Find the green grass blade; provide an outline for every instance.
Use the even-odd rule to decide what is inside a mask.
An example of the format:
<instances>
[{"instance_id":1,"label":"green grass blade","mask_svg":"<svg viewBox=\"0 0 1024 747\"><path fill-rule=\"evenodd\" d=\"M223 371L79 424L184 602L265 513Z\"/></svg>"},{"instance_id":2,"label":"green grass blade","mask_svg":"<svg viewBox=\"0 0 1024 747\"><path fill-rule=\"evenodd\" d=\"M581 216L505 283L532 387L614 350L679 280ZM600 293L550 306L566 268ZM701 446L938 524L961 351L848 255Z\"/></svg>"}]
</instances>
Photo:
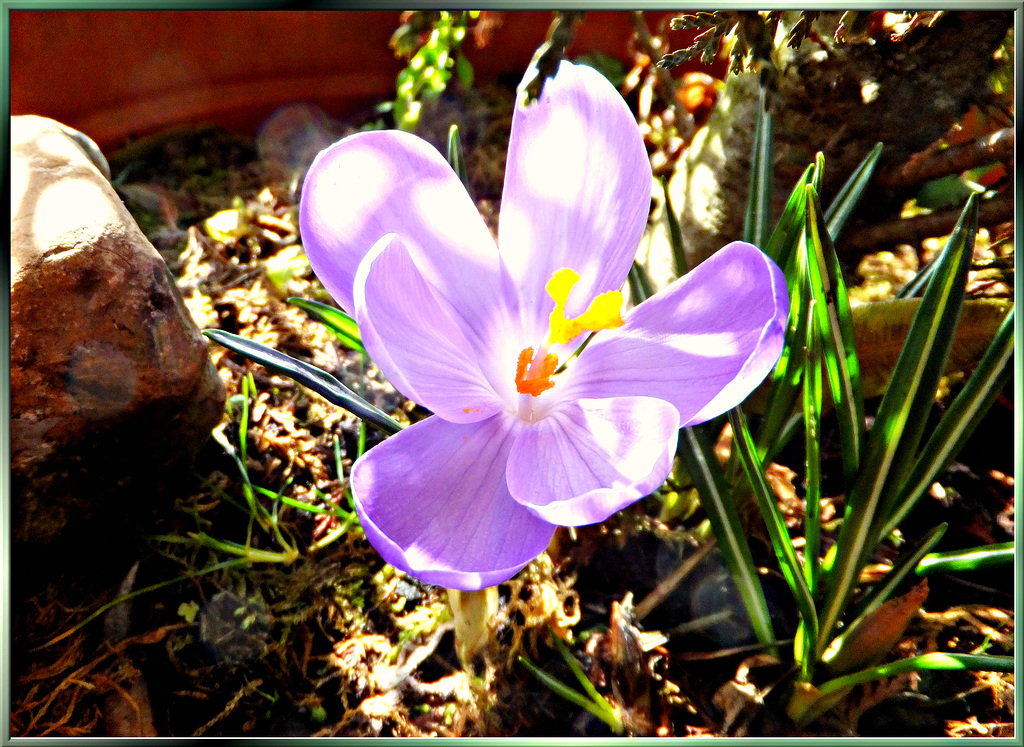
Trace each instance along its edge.
<instances>
[{"instance_id":1,"label":"green grass blade","mask_svg":"<svg viewBox=\"0 0 1024 747\"><path fill-rule=\"evenodd\" d=\"M815 171L815 165L809 165L798 180L776 225L763 250L770 257L786 272L788 281L792 278L787 268L796 248L805 223L805 187L812 182Z\"/></svg>"},{"instance_id":2,"label":"green grass blade","mask_svg":"<svg viewBox=\"0 0 1024 747\"><path fill-rule=\"evenodd\" d=\"M771 220L773 185L773 117L767 109L766 92L762 86L755 127L752 150L750 179L743 234L744 240L759 247L766 246L770 235L769 228Z\"/></svg>"},{"instance_id":3,"label":"green grass blade","mask_svg":"<svg viewBox=\"0 0 1024 747\"><path fill-rule=\"evenodd\" d=\"M634 301L634 305L638 305L654 294L653 284L648 274L643 266L634 261L629 271L627 279L629 284L631 295Z\"/></svg>"},{"instance_id":4,"label":"green grass blade","mask_svg":"<svg viewBox=\"0 0 1024 747\"><path fill-rule=\"evenodd\" d=\"M927 576L935 573L975 571L1014 563L1014 545L1013 541L968 549L950 551L926 555L916 566L915 573L919 576Z\"/></svg>"},{"instance_id":5,"label":"green grass blade","mask_svg":"<svg viewBox=\"0 0 1024 747\"><path fill-rule=\"evenodd\" d=\"M623 729L621 720L611 707L607 709L600 706L566 685L524 657L518 655L517 660L537 679L556 694L577 706L586 710L606 723L616 734L621 734Z\"/></svg>"},{"instance_id":6,"label":"green grass blade","mask_svg":"<svg viewBox=\"0 0 1024 747\"><path fill-rule=\"evenodd\" d=\"M680 277L690 270L685 253L680 225L671 200L667 178L663 177L661 181L665 202L665 211L673 257L674 267L676 277Z\"/></svg>"},{"instance_id":7,"label":"green grass blade","mask_svg":"<svg viewBox=\"0 0 1024 747\"><path fill-rule=\"evenodd\" d=\"M780 569L793 595L808 635L814 640L817 636L817 616L812 595L803 575L801 567L775 496L766 478L744 415L739 406L729 411L729 419L733 432L733 443L741 458L746 475L752 488L766 526L773 549L779 562Z\"/></svg>"},{"instance_id":8,"label":"green grass blade","mask_svg":"<svg viewBox=\"0 0 1024 747\"><path fill-rule=\"evenodd\" d=\"M242 392L242 403L239 424L239 458L238 463L246 485L251 486L247 470L248 463L247 452L247 444L249 409L249 398L255 394L254 382L250 373L241 380Z\"/></svg>"},{"instance_id":9,"label":"green grass blade","mask_svg":"<svg viewBox=\"0 0 1024 747\"><path fill-rule=\"evenodd\" d=\"M858 685L917 671L966 670L1012 672L1015 657L933 652L903 659L891 663L873 667L827 681L815 690L815 697L812 702L803 704L797 712L787 711L799 727L804 726L833 707L849 690Z\"/></svg>"},{"instance_id":10,"label":"green grass blade","mask_svg":"<svg viewBox=\"0 0 1024 747\"><path fill-rule=\"evenodd\" d=\"M749 617L755 636L759 642L774 651L776 643L767 604L735 504L710 443L702 428L697 426L680 429L677 453L683 458L700 496L702 504L732 578Z\"/></svg>"},{"instance_id":11,"label":"green grass blade","mask_svg":"<svg viewBox=\"0 0 1024 747\"><path fill-rule=\"evenodd\" d=\"M807 185L820 183L821 165L817 162L806 168L798 181L776 226L764 249L765 253L774 259L785 272L790 295L790 312L782 355L774 370L762 421L757 434L758 451L764 461L771 459L784 442L782 438L786 423L797 404L800 383L805 363L804 343L806 336L809 293L801 280L806 274L802 264L804 258L798 248L803 243L806 221Z\"/></svg>"},{"instance_id":12,"label":"green grass blade","mask_svg":"<svg viewBox=\"0 0 1024 747\"><path fill-rule=\"evenodd\" d=\"M919 296L923 293L934 270L938 259L940 255L937 254L930 259L900 291L896 294L895 298L907 298Z\"/></svg>"},{"instance_id":13,"label":"green grass blade","mask_svg":"<svg viewBox=\"0 0 1024 747\"><path fill-rule=\"evenodd\" d=\"M614 710L608 702L596 689L584 672L580 664L562 640L556 633L552 633L552 638L558 651L582 687L587 696L600 708L606 708L611 714Z\"/></svg>"},{"instance_id":14,"label":"green grass blade","mask_svg":"<svg viewBox=\"0 0 1024 747\"><path fill-rule=\"evenodd\" d=\"M910 423L914 416L924 421L933 400L938 377L943 369L964 294L964 283L970 262L977 225L978 205L976 196L972 196L943 252L943 256L924 295L893 374L892 381L881 403L873 425L859 475L848 496L847 508L837 541L834 566L829 567L826 599L821 611L818 651L823 650L851 595L863 563L874 549L877 534L872 531L893 464L916 457L917 441L906 438L908 427L919 436L924 423ZM911 452L901 457L897 452L910 448Z\"/></svg>"},{"instance_id":15,"label":"green grass blade","mask_svg":"<svg viewBox=\"0 0 1024 747\"><path fill-rule=\"evenodd\" d=\"M763 460L770 461L784 444L783 435L785 427L798 400L801 382L806 363L806 353L804 345L797 341L805 338L808 325L808 315L804 309L806 305L796 306L802 299L802 292L791 287L791 312L785 335L783 351L772 375L772 382L763 412L763 418L757 432L757 450Z\"/></svg>"},{"instance_id":16,"label":"green grass blade","mask_svg":"<svg viewBox=\"0 0 1024 747\"><path fill-rule=\"evenodd\" d=\"M807 277L805 252L795 251L790 254L794 258L786 274L790 300L790 311L786 329L782 354L772 373L772 381L757 436L758 452L763 461L769 461L783 444L781 438L785 425L798 401L800 383L806 366L806 343L809 317L810 292ZM806 191L800 195L802 202L794 202L792 196L786 210L803 216L806 210ZM795 247L801 243L803 234L803 225L791 240ZM813 170L809 167L803 177L809 181ZM780 220L776 233L783 226Z\"/></svg>"},{"instance_id":17,"label":"green grass blade","mask_svg":"<svg viewBox=\"0 0 1024 747\"><path fill-rule=\"evenodd\" d=\"M351 515L342 509L335 507L324 509L285 495L278 495L278 499L283 503L294 508L311 513L332 515L335 518L343 520L349 519ZM267 497L274 497L273 492L260 488L256 489Z\"/></svg>"},{"instance_id":18,"label":"green grass blade","mask_svg":"<svg viewBox=\"0 0 1024 747\"><path fill-rule=\"evenodd\" d=\"M361 335L356 321L343 311L331 306L312 300L296 297L290 297L286 301L302 309L329 328L346 347L362 353L366 352L362 342Z\"/></svg>"},{"instance_id":19,"label":"green grass blade","mask_svg":"<svg viewBox=\"0 0 1024 747\"><path fill-rule=\"evenodd\" d=\"M457 125L452 124L448 131L447 150L447 158L449 163L458 176L463 185L468 191L469 187L469 181L466 169L461 139Z\"/></svg>"},{"instance_id":20,"label":"green grass blade","mask_svg":"<svg viewBox=\"0 0 1024 747\"><path fill-rule=\"evenodd\" d=\"M815 322L822 337L822 351L828 381L837 415L843 450L843 470L847 486L852 483L860 464L864 433L864 412L860 381L860 375L849 302L834 247L824 222L813 186L808 186L804 251L807 255L811 291L815 301Z\"/></svg>"},{"instance_id":21,"label":"green grass blade","mask_svg":"<svg viewBox=\"0 0 1024 747\"><path fill-rule=\"evenodd\" d=\"M930 530L910 548L903 552L890 571L879 581L870 590L857 604L853 609L850 616L854 622L858 619L870 613L890 598L899 586L916 568L919 562L925 557L944 535L948 525L943 523ZM836 638L841 638L846 634L845 632Z\"/></svg>"},{"instance_id":22,"label":"green grass blade","mask_svg":"<svg viewBox=\"0 0 1024 747\"><path fill-rule=\"evenodd\" d=\"M948 258L943 258L925 292L911 326L907 342L894 370L890 386L880 406L875 428L881 418L884 427L900 421L898 413L905 408L907 414L901 430L894 433L899 442L893 457L885 494L889 497L883 504L883 514L890 514L896 494L916 462L920 445L935 399L935 394L950 354L966 292L966 280L973 256L974 243L978 228L979 201L976 194L971 196L943 252ZM894 402L891 408L885 408L890 396L901 397L905 386L908 402ZM904 381L904 376L915 376L914 384Z\"/></svg>"},{"instance_id":23,"label":"green grass blade","mask_svg":"<svg viewBox=\"0 0 1024 747\"><path fill-rule=\"evenodd\" d=\"M385 413L364 400L331 375L315 367L292 358L272 348L222 330L208 329L203 332L206 336L225 347L250 359L277 373L292 379L316 392L332 403L345 409L389 435L396 433L403 427Z\"/></svg>"},{"instance_id":24,"label":"green grass blade","mask_svg":"<svg viewBox=\"0 0 1024 747\"><path fill-rule=\"evenodd\" d=\"M824 696L839 690L872 681L888 678L915 671L947 671L964 670L1006 672L1014 672L1014 656L998 656L932 652L896 661L839 677L824 683L818 689L819 695Z\"/></svg>"},{"instance_id":25,"label":"green grass blade","mask_svg":"<svg viewBox=\"0 0 1024 747\"><path fill-rule=\"evenodd\" d=\"M880 542L892 532L910 512L920 498L961 449L1012 376L1014 355L1014 310L1010 310L995 338L967 383L951 404L922 450L910 474L901 487L887 517L880 517L877 542Z\"/></svg>"},{"instance_id":26,"label":"green grass blade","mask_svg":"<svg viewBox=\"0 0 1024 747\"><path fill-rule=\"evenodd\" d=\"M863 193L869 184L875 170L883 148L882 143L877 143L867 157L862 161L844 184L826 211L824 216L828 231L833 241L836 241L855 209Z\"/></svg>"},{"instance_id":27,"label":"green grass blade","mask_svg":"<svg viewBox=\"0 0 1024 747\"><path fill-rule=\"evenodd\" d=\"M804 559L804 575L812 597L816 594L819 571L821 504L821 470L819 421L822 405L821 343L816 325L808 324L806 334L807 361L804 372L803 391L803 412L805 436L805 471L806 477L804 531L805 540ZM818 636L815 628L813 641Z\"/></svg>"}]
</instances>

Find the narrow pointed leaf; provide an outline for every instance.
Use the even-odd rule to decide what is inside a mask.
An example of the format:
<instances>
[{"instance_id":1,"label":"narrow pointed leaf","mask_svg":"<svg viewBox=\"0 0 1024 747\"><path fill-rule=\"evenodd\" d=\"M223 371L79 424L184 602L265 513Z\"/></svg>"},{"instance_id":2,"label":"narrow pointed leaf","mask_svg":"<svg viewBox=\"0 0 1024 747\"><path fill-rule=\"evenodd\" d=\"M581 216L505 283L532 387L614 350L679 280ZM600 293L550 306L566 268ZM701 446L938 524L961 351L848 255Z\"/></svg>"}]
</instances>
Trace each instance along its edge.
<instances>
[{"instance_id":1,"label":"narrow pointed leaf","mask_svg":"<svg viewBox=\"0 0 1024 747\"><path fill-rule=\"evenodd\" d=\"M808 314L794 304L803 302L803 292L791 287L791 311L782 354L773 374L771 387L763 410L764 416L757 433L757 450L763 460L770 461L784 444L783 433L800 394L800 384L806 364L806 350L797 340L805 339L808 325Z\"/></svg>"},{"instance_id":2,"label":"narrow pointed leaf","mask_svg":"<svg viewBox=\"0 0 1024 747\"><path fill-rule=\"evenodd\" d=\"M820 179L819 170L816 165L809 165L798 181L776 226L764 250L785 272L790 295L790 311L782 355L773 372L762 423L758 428L757 439L758 451L764 461L770 460L783 443L780 437L786 422L796 405L805 358L804 345L806 334L808 296L800 280L804 275L801 252L796 249L801 244L806 222L806 187Z\"/></svg>"},{"instance_id":3,"label":"narrow pointed leaf","mask_svg":"<svg viewBox=\"0 0 1024 747\"><path fill-rule=\"evenodd\" d=\"M843 448L843 465L846 484L851 484L860 464L862 443L864 439L864 414L859 368L850 307L834 248L823 220L814 187L808 186L807 219L804 250L807 254L811 290L815 301L815 322L822 337L822 350L828 382L837 416Z\"/></svg>"},{"instance_id":4,"label":"narrow pointed leaf","mask_svg":"<svg viewBox=\"0 0 1024 747\"><path fill-rule=\"evenodd\" d=\"M797 245L805 223L804 211L806 202L805 187L812 182L815 172L815 165L809 165L798 180L777 223L764 248L765 253L775 261L787 273L787 279L791 278L788 269L788 265Z\"/></svg>"},{"instance_id":5,"label":"narrow pointed leaf","mask_svg":"<svg viewBox=\"0 0 1024 747\"><path fill-rule=\"evenodd\" d=\"M468 191L470 186L465 164L464 156L458 126L454 124L449 129L447 145L447 159L452 168Z\"/></svg>"},{"instance_id":6,"label":"narrow pointed leaf","mask_svg":"<svg viewBox=\"0 0 1024 747\"><path fill-rule=\"evenodd\" d=\"M911 449L904 459L914 459L918 442L905 438L909 430L918 437L924 425L910 423L913 417L925 418L933 400L938 377L942 370L961 304L977 226L977 197L972 195L945 249L910 329L907 342L895 368L892 381L879 407L858 477L849 493L846 512L837 541L834 565L829 569L827 593L821 612L819 651L823 649L840 618L857 581L860 569L877 545L872 525L885 510L880 506L891 470L901 449ZM928 394L918 397L922 390Z\"/></svg>"},{"instance_id":7,"label":"narrow pointed leaf","mask_svg":"<svg viewBox=\"0 0 1024 747\"><path fill-rule=\"evenodd\" d=\"M763 86L760 90L760 100L755 127L751 161L751 171L743 235L745 241L759 247L765 246L769 238L773 188L773 118L766 105L766 93Z\"/></svg>"},{"instance_id":8,"label":"narrow pointed leaf","mask_svg":"<svg viewBox=\"0 0 1024 747\"><path fill-rule=\"evenodd\" d=\"M965 386L953 401L926 443L892 505L887 517L879 517L880 528L875 541L880 542L898 526L961 449L1013 375L1014 345L1014 311L1010 310L993 342Z\"/></svg>"},{"instance_id":9,"label":"narrow pointed leaf","mask_svg":"<svg viewBox=\"0 0 1024 747\"><path fill-rule=\"evenodd\" d=\"M617 714L611 707L605 708L585 697L524 657L520 656L516 659L536 678L553 692L577 706L586 710L606 723L617 734L622 732L622 724Z\"/></svg>"},{"instance_id":10,"label":"narrow pointed leaf","mask_svg":"<svg viewBox=\"0 0 1024 747\"><path fill-rule=\"evenodd\" d=\"M869 184L875 170L883 148L882 143L878 143L864 160L858 166L844 184L830 205L824 216L832 242L836 241L855 209L863 193Z\"/></svg>"},{"instance_id":11,"label":"narrow pointed leaf","mask_svg":"<svg viewBox=\"0 0 1024 747\"><path fill-rule=\"evenodd\" d=\"M888 664L867 669L828 681L819 687L819 694L824 695L839 689L914 671L949 671L964 670L1006 672L1013 672L1014 657L933 652L899 660Z\"/></svg>"},{"instance_id":12,"label":"narrow pointed leaf","mask_svg":"<svg viewBox=\"0 0 1024 747\"><path fill-rule=\"evenodd\" d=\"M896 295L897 299L916 297L922 295L935 268L938 259L940 255L937 254L932 257Z\"/></svg>"},{"instance_id":13,"label":"narrow pointed leaf","mask_svg":"<svg viewBox=\"0 0 1024 747\"><path fill-rule=\"evenodd\" d=\"M816 701L802 707L802 713L790 715L799 726L805 726L837 703L845 693L857 685L877 680L885 679L916 671L937 671L964 670L1010 672L1014 671L1014 657L932 652L873 667L827 681L814 690Z\"/></svg>"},{"instance_id":14,"label":"narrow pointed leaf","mask_svg":"<svg viewBox=\"0 0 1024 747\"><path fill-rule=\"evenodd\" d=\"M729 411L729 419L733 432L733 444L741 457L743 466L764 520L773 549L779 562L780 569L792 593L808 634L816 639L817 617L811 593L802 573L801 567L775 496L765 476L763 466L757 454L754 442L740 406Z\"/></svg>"},{"instance_id":15,"label":"narrow pointed leaf","mask_svg":"<svg viewBox=\"0 0 1024 747\"><path fill-rule=\"evenodd\" d=\"M648 274L643 266L634 261L629 271L627 279L634 305L638 305L655 293L653 284Z\"/></svg>"},{"instance_id":16,"label":"narrow pointed leaf","mask_svg":"<svg viewBox=\"0 0 1024 747\"><path fill-rule=\"evenodd\" d=\"M663 177L661 181L665 200L665 211L673 257L675 276L680 277L690 270L685 253L680 225L671 200L668 183L668 179Z\"/></svg>"},{"instance_id":17,"label":"narrow pointed leaf","mask_svg":"<svg viewBox=\"0 0 1024 747\"><path fill-rule=\"evenodd\" d=\"M803 414L805 430L805 471L806 477L804 531L805 538L804 561L804 575L812 597L816 593L819 569L821 506L821 472L819 418L822 406L822 382L820 358L821 342L816 325L810 324L807 328L806 340L807 362L804 373L803 390ZM818 635L815 628L814 639Z\"/></svg>"},{"instance_id":18,"label":"narrow pointed leaf","mask_svg":"<svg viewBox=\"0 0 1024 747\"><path fill-rule=\"evenodd\" d=\"M924 295L908 336L907 343L894 371L890 390L900 391L904 376L913 374L917 379L914 390L906 392L911 402L894 403L893 410L883 410L888 393L880 406L876 424L881 416L908 406L905 424L898 436L899 443L894 455L887 483L888 491L884 491L883 513L889 513L897 492L917 460L918 451L935 399L935 394L949 358L966 293L966 280L973 256L974 243L978 228L978 197L972 194L950 239L946 250L959 261L950 266L944 262L940 264Z\"/></svg>"},{"instance_id":19,"label":"narrow pointed leaf","mask_svg":"<svg viewBox=\"0 0 1024 747\"><path fill-rule=\"evenodd\" d=\"M870 591L863 597L851 611L850 616L855 620L872 611L890 598L904 580L916 569L918 564L940 540L948 527L948 523L942 523L928 532L911 547L902 552L890 571L880 580L874 584Z\"/></svg>"},{"instance_id":20,"label":"narrow pointed leaf","mask_svg":"<svg viewBox=\"0 0 1024 747\"><path fill-rule=\"evenodd\" d=\"M341 407L390 435L398 432L403 427L382 411L368 403L331 375L315 367L290 357L270 347L221 330L204 330L205 335L216 342L260 364L274 372L292 379L316 392L333 404Z\"/></svg>"},{"instance_id":21,"label":"narrow pointed leaf","mask_svg":"<svg viewBox=\"0 0 1024 747\"><path fill-rule=\"evenodd\" d=\"M767 604L747 540L738 515L733 497L729 491L713 449L702 426L684 428L680 430L677 452L683 459L698 491L704 509L732 578L749 617L754 634L760 643L774 650L776 643Z\"/></svg>"},{"instance_id":22,"label":"narrow pointed leaf","mask_svg":"<svg viewBox=\"0 0 1024 747\"><path fill-rule=\"evenodd\" d=\"M356 320L339 309L320 302L299 297L290 297L286 301L302 309L329 328L347 348L366 354Z\"/></svg>"},{"instance_id":23,"label":"narrow pointed leaf","mask_svg":"<svg viewBox=\"0 0 1024 747\"><path fill-rule=\"evenodd\" d=\"M584 672L580 664L562 640L557 634L553 634L552 638L558 651L582 687L587 696L600 708L607 708L610 712L614 712L610 704L598 691Z\"/></svg>"},{"instance_id":24,"label":"narrow pointed leaf","mask_svg":"<svg viewBox=\"0 0 1024 747\"><path fill-rule=\"evenodd\" d=\"M919 576L926 576L936 573L975 571L1014 563L1014 542L1006 542L981 547L937 553L932 553L922 558L915 568L915 573Z\"/></svg>"}]
</instances>

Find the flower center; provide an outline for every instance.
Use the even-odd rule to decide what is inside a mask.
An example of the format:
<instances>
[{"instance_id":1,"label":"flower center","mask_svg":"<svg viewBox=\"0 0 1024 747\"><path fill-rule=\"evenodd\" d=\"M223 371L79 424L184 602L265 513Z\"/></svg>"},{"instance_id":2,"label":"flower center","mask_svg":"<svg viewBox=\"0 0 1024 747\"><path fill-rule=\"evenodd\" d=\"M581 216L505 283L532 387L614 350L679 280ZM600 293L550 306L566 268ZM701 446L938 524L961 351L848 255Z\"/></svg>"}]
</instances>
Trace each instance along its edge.
<instances>
[{"instance_id":1,"label":"flower center","mask_svg":"<svg viewBox=\"0 0 1024 747\"><path fill-rule=\"evenodd\" d=\"M623 299L620 291L608 291L594 298L584 313L574 318L566 318L565 305L572 289L580 279L580 275L572 269L562 268L555 271L544 287L546 291L556 304L549 317L549 336L547 342L535 356L535 348L529 347L521 351L517 364L515 381L518 393L531 395L535 397L554 386L551 378L558 366L558 355L546 352L550 346L556 344L565 345L584 331L595 331L622 326L621 309Z\"/></svg>"}]
</instances>

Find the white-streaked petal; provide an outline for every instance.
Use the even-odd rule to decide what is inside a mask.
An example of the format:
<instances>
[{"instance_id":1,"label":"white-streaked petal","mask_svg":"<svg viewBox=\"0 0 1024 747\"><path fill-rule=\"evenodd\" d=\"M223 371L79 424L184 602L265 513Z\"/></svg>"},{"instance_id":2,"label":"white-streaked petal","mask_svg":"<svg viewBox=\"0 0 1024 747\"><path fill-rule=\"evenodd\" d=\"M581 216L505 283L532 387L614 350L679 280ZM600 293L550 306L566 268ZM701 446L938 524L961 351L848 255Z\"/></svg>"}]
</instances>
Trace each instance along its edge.
<instances>
[{"instance_id":1,"label":"white-streaked petal","mask_svg":"<svg viewBox=\"0 0 1024 747\"><path fill-rule=\"evenodd\" d=\"M504 407L503 401L489 384L480 364L480 350L474 347L423 278L400 237L390 234L380 240L362 262L356 276L354 302L358 321L367 350L387 377L406 395L445 419L456 422L471 422L485 419Z\"/></svg>"},{"instance_id":2,"label":"white-streaked petal","mask_svg":"<svg viewBox=\"0 0 1024 747\"><path fill-rule=\"evenodd\" d=\"M356 133L320 152L305 178L300 203L300 227L303 244L314 272L341 307L354 315L354 280L361 260L381 237L392 232L400 236L426 280L449 306L471 339L492 326L491 307L501 298L499 261L496 246L474 203L443 156L431 144L409 133L391 130Z\"/></svg>"},{"instance_id":3,"label":"white-streaked petal","mask_svg":"<svg viewBox=\"0 0 1024 747\"><path fill-rule=\"evenodd\" d=\"M622 287L648 219L651 194L651 167L636 121L618 91L602 74L587 66L562 62L556 75L546 80L540 100L524 106L522 91L513 116L499 226L499 245L503 260L520 292L525 325L540 333L554 304L545 292L545 284L555 270L568 266L582 276L570 295L566 309L569 316L579 316L596 295Z\"/></svg>"},{"instance_id":4,"label":"white-streaked petal","mask_svg":"<svg viewBox=\"0 0 1024 747\"><path fill-rule=\"evenodd\" d=\"M467 424L451 423L435 416L415 424L377 445L357 461L352 470L351 483L357 511L368 540L387 562L424 582L462 590L477 590L506 581L547 548L556 527L534 516L510 497L504 475L515 423L506 415L500 414L483 421Z\"/></svg>"},{"instance_id":5,"label":"white-streaked petal","mask_svg":"<svg viewBox=\"0 0 1024 747\"><path fill-rule=\"evenodd\" d=\"M617 329L599 332L550 391L551 400L572 401L577 399L640 395L656 397L672 403L680 413L681 427L703 422L742 402L773 368L781 353L788 313L788 298L784 276L776 264L753 245L735 241L625 315L625 324Z\"/></svg>"},{"instance_id":6,"label":"white-streaked petal","mask_svg":"<svg viewBox=\"0 0 1024 747\"><path fill-rule=\"evenodd\" d=\"M670 403L649 397L619 397L610 399L586 400L566 404L538 422L522 426L509 457L507 478L511 495L540 518L560 525L577 526L599 522L654 490L664 482L671 470L678 432L678 412Z\"/></svg>"}]
</instances>

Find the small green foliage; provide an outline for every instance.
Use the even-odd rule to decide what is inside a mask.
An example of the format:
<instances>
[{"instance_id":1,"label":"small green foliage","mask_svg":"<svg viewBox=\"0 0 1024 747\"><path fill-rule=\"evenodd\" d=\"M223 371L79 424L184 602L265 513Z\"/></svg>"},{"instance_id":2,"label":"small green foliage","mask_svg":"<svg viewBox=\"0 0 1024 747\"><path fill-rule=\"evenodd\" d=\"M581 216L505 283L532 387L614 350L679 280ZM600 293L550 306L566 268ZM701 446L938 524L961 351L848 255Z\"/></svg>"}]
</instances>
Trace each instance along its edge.
<instances>
[{"instance_id":1,"label":"small green foliage","mask_svg":"<svg viewBox=\"0 0 1024 747\"><path fill-rule=\"evenodd\" d=\"M398 638L389 655L388 664L394 664L407 643L424 640L442 624L452 617L448 606L442 599L428 604L419 604L411 611L400 617L395 617L394 621L399 630ZM406 602L405 597L400 597L401 601Z\"/></svg>"},{"instance_id":2,"label":"small green foliage","mask_svg":"<svg viewBox=\"0 0 1024 747\"><path fill-rule=\"evenodd\" d=\"M231 209L219 211L203 222L204 229L209 236L215 240L224 243L230 243L244 237L249 231L249 214L241 198L236 196L233 200Z\"/></svg>"},{"instance_id":3,"label":"small green foliage","mask_svg":"<svg viewBox=\"0 0 1024 747\"><path fill-rule=\"evenodd\" d=\"M184 619L187 623L191 624L195 622L196 615L199 613L200 607L196 601L182 602L178 607L177 612L178 616Z\"/></svg>"},{"instance_id":4,"label":"small green foliage","mask_svg":"<svg viewBox=\"0 0 1024 747\"><path fill-rule=\"evenodd\" d=\"M290 281L307 275L311 269L305 253L300 245L295 244L281 250L267 260L265 264L265 270L270 281L279 291L283 292L287 290Z\"/></svg>"},{"instance_id":5,"label":"small green foliage","mask_svg":"<svg viewBox=\"0 0 1024 747\"><path fill-rule=\"evenodd\" d=\"M1013 355L1013 307L1003 301L963 301L982 195L972 192L946 247L913 284L912 297L851 311L834 243L868 185L882 148L871 151L824 212L818 198L824 164L821 154L798 181L773 232L760 217L772 200L767 188L771 172L757 167L771 161L771 131L764 120L754 146L745 239L761 244L785 271L790 294L790 316L782 355L768 389L767 404L758 430L752 433L739 407L731 412L733 461L722 471L710 445L718 426L682 429L677 452L700 496L700 501L761 644L772 646L772 628L736 504L754 495L783 576L790 587L800 619L793 648L794 677L786 711L797 724L805 725L839 703L857 684L916 669L967 668L1002 671L1011 657L954 654L942 659L918 657L876 666L899 639L927 593L926 583L898 597L908 578L954 570L977 570L1013 561L1012 543L929 555L946 528L942 524L900 552L887 575L858 595L861 572L959 450L1010 378ZM806 434L806 500L803 559L797 556L762 469L802 424ZM842 448L846 506L834 545L819 559L823 533L836 531L820 519L821 481L820 416L824 408L836 411ZM864 398L879 393L869 379L866 392L861 384L861 343L866 339L867 315L880 317L869 326L897 326L882 333L896 348L880 389L885 393L869 432L866 428ZM953 370L977 368L927 439L923 438L947 361ZM691 20L724 30L728 16L704 13ZM974 314L988 314L985 332L978 332ZM978 340L965 356L962 335ZM684 488L670 481L665 490ZM709 44L713 33L698 38Z\"/></svg>"},{"instance_id":6,"label":"small green foliage","mask_svg":"<svg viewBox=\"0 0 1024 747\"><path fill-rule=\"evenodd\" d=\"M465 37L469 20L477 18L480 11L415 11L408 21L398 28L392 37L391 44L398 56L410 56L408 66L400 72L396 80L396 98L390 105L396 127L404 131L415 132L419 121L423 101L437 98L445 91L453 71L465 86L473 85L473 69L460 48ZM427 33L427 39L414 53L415 45L422 33Z\"/></svg>"}]
</instances>

